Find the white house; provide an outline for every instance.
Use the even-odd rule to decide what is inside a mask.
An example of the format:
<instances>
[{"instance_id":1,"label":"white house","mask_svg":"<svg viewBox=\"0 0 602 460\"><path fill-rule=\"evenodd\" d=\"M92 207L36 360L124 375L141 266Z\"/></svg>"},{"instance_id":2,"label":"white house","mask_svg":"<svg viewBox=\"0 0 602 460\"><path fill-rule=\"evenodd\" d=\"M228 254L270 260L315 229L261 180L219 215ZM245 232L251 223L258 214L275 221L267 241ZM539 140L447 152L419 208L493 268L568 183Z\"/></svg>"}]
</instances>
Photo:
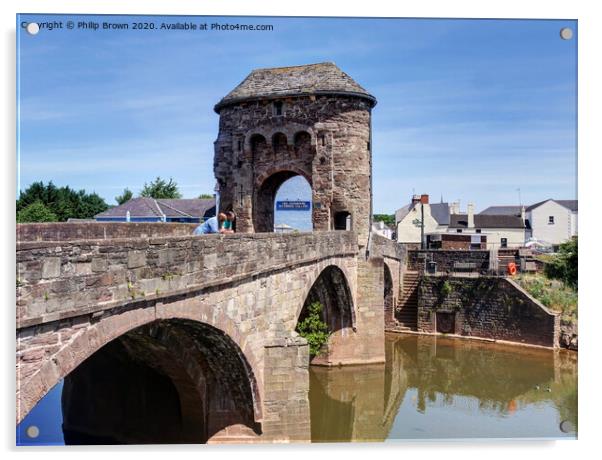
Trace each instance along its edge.
<instances>
[{"instance_id":1,"label":"white house","mask_svg":"<svg viewBox=\"0 0 602 460\"><path fill-rule=\"evenodd\" d=\"M429 203L429 194L423 194L421 195L414 195L410 203L396 211L395 215L397 234L397 241L403 243L421 243L421 237L422 216L424 215L424 234L438 232L445 232L449 224L449 220L450 212L448 203Z\"/></svg>"},{"instance_id":2,"label":"white house","mask_svg":"<svg viewBox=\"0 0 602 460\"><path fill-rule=\"evenodd\" d=\"M373 222L372 227L373 232L388 239L393 239L394 230L392 229L382 221L376 221L378 222Z\"/></svg>"},{"instance_id":3,"label":"white house","mask_svg":"<svg viewBox=\"0 0 602 460\"><path fill-rule=\"evenodd\" d=\"M530 224L533 238L546 243L555 244L559 244L568 240L572 237L577 235L578 200L557 200L549 199L544 201L534 204L526 208L527 214L527 218Z\"/></svg>"},{"instance_id":4,"label":"white house","mask_svg":"<svg viewBox=\"0 0 602 460\"><path fill-rule=\"evenodd\" d=\"M452 213L450 216L450 223L448 229L448 233L483 234L487 236L487 249L493 249L520 247L524 245L527 238L527 227L525 220L524 207L521 214L474 214L474 205L469 202L466 214Z\"/></svg>"}]
</instances>

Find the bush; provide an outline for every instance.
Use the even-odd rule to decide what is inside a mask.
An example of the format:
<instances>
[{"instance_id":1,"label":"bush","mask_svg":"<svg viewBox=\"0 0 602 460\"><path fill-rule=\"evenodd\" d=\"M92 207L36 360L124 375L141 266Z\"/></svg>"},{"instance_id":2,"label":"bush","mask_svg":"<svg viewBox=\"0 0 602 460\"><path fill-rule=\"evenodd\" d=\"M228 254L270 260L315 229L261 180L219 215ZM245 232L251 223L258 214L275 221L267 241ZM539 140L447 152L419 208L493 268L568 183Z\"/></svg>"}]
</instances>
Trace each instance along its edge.
<instances>
[{"instance_id":1,"label":"bush","mask_svg":"<svg viewBox=\"0 0 602 460\"><path fill-rule=\"evenodd\" d=\"M20 223L43 222L54 222L58 221L57 216L40 201L35 201L17 213L17 222Z\"/></svg>"},{"instance_id":2,"label":"bush","mask_svg":"<svg viewBox=\"0 0 602 460\"><path fill-rule=\"evenodd\" d=\"M448 280L446 280L442 283L440 292L443 297L446 298L452 293L453 289L452 285L451 284Z\"/></svg>"},{"instance_id":3,"label":"bush","mask_svg":"<svg viewBox=\"0 0 602 460\"><path fill-rule=\"evenodd\" d=\"M322 319L323 306L318 302L313 302L308 307L308 314L303 320L298 323L297 328L298 334L307 340L310 350L310 356L312 358L318 354L321 348L328 341L328 326Z\"/></svg>"},{"instance_id":4,"label":"bush","mask_svg":"<svg viewBox=\"0 0 602 460\"><path fill-rule=\"evenodd\" d=\"M547 307L556 312L561 312L563 321L573 323L577 321L577 313L578 295L576 291L559 281L548 279L541 275L523 275L517 276L517 282L531 295Z\"/></svg>"},{"instance_id":5,"label":"bush","mask_svg":"<svg viewBox=\"0 0 602 460\"><path fill-rule=\"evenodd\" d=\"M578 285L578 242L577 237L560 245L559 253L549 259L544 266L544 272L547 277L553 279L557 279L563 282L572 288L576 290Z\"/></svg>"}]
</instances>

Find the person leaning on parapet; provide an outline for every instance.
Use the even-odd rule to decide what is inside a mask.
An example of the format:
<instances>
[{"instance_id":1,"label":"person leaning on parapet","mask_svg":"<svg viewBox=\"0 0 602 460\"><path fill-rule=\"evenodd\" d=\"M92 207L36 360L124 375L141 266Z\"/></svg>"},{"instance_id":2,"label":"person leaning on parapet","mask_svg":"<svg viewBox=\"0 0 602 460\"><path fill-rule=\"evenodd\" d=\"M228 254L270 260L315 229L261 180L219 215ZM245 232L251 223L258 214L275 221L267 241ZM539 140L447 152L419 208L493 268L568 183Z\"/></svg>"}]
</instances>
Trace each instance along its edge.
<instances>
[{"instance_id":1,"label":"person leaning on parapet","mask_svg":"<svg viewBox=\"0 0 602 460\"><path fill-rule=\"evenodd\" d=\"M224 223L223 224L223 233L235 233L236 229L236 214L232 211L228 211L226 214L226 219Z\"/></svg>"},{"instance_id":2,"label":"person leaning on parapet","mask_svg":"<svg viewBox=\"0 0 602 460\"><path fill-rule=\"evenodd\" d=\"M219 213L218 215L210 218L200 225L194 230L194 235L210 234L217 233L231 233L223 228L224 222L226 222L227 216L223 213Z\"/></svg>"}]
</instances>

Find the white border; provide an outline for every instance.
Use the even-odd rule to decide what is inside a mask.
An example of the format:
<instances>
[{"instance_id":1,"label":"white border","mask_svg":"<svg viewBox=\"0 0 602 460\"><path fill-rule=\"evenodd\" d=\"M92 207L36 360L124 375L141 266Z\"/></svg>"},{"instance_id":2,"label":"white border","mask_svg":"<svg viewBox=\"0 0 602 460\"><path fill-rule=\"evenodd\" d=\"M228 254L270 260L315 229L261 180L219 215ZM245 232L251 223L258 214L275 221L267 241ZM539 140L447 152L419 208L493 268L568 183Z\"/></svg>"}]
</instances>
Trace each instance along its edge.
<instances>
[{"instance_id":1,"label":"white border","mask_svg":"<svg viewBox=\"0 0 602 460\"><path fill-rule=\"evenodd\" d=\"M601 201L599 173L601 162L600 133L602 126L600 88L602 81L600 62L602 38L600 19L594 8L597 2L576 0L550 1L498 0L494 2L472 0L392 2L373 0L365 2L349 1L306 0L298 2L275 1L213 0L158 0L53 1L13 0L0 2L3 41L2 80L3 105L2 110L3 168L2 235L4 262L2 266L2 282L4 322L2 394L5 399L2 432L5 448L11 456L16 452L26 456L51 457L73 454L102 458L109 452L111 456L124 457L134 451L150 457L163 458L168 452L176 450L181 455L251 456L265 458L304 458L316 455L364 457L371 454L410 458L464 459L475 458L488 460L531 457L562 458L579 458L600 450L595 442L599 436L597 415L601 413L599 390L601 357L597 351L602 307L596 287L601 269ZM15 449L14 444L14 290L15 92L15 16L16 12L34 13L178 14L326 16L437 17L563 18L579 20L579 135L580 267L580 287L579 418L579 441L541 442L510 441L504 442L465 441L360 445L298 446L189 447L73 448L57 448Z\"/></svg>"}]
</instances>

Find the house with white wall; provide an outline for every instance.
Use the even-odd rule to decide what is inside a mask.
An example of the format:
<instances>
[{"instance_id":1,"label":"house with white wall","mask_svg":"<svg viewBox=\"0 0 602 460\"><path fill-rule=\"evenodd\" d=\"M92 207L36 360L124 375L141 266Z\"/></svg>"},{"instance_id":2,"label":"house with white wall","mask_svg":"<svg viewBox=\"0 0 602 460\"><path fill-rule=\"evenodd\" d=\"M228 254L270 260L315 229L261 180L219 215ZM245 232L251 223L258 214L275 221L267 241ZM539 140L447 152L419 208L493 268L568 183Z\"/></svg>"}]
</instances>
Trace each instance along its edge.
<instances>
[{"instance_id":1,"label":"house with white wall","mask_svg":"<svg viewBox=\"0 0 602 460\"><path fill-rule=\"evenodd\" d=\"M564 242L577 235L578 200L559 200L549 199L534 204L526 208L527 215L531 228L532 236L539 241L552 244L559 244Z\"/></svg>"},{"instance_id":2,"label":"house with white wall","mask_svg":"<svg viewBox=\"0 0 602 460\"><path fill-rule=\"evenodd\" d=\"M421 233L422 221L424 221L424 234L436 232L445 232L449 224L449 207L448 203L429 203L429 194L413 195L410 203L396 211L395 216L397 235L397 241L401 243L415 243L420 244L421 240Z\"/></svg>"},{"instance_id":3,"label":"house with white wall","mask_svg":"<svg viewBox=\"0 0 602 460\"><path fill-rule=\"evenodd\" d=\"M552 244L559 244L577 235L578 231L578 200L560 200L548 199L529 206L525 207L525 217L527 229L527 239L531 237L542 242ZM521 206L492 206L480 212L480 215L521 215Z\"/></svg>"},{"instance_id":4,"label":"house with white wall","mask_svg":"<svg viewBox=\"0 0 602 460\"><path fill-rule=\"evenodd\" d=\"M487 249L514 248L524 246L527 236L528 231L524 215L492 214L474 214L474 205L469 203L466 214L454 213L450 214L450 224L448 228L448 233L462 233L474 235L480 234L487 236Z\"/></svg>"},{"instance_id":5,"label":"house with white wall","mask_svg":"<svg viewBox=\"0 0 602 460\"><path fill-rule=\"evenodd\" d=\"M382 221L376 221L378 222L373 222L372 227L373 232L388 239L393 239L394 234L394 230Z\"/></svg>"}]
</instances>

